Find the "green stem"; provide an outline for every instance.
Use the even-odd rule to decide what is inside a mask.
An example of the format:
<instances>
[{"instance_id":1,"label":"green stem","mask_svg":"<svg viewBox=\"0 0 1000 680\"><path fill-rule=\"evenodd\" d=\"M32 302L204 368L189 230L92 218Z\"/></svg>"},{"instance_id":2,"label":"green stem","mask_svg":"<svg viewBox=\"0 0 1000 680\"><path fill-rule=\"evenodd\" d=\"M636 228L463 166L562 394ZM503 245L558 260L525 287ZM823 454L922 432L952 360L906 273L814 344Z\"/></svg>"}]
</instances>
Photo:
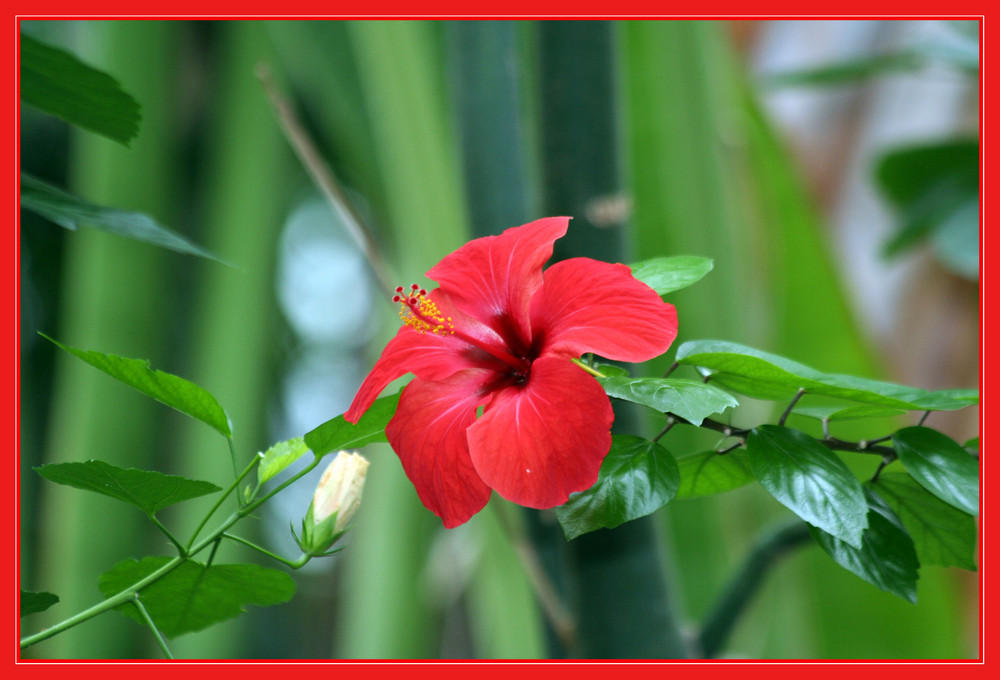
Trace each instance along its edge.
<instances>
[{"instance_id":1,"label":"green stem","mask_svg":"<svg viewBox=\"0 0 1000 680\"><path fill-rule=\"evenodd\" d=\"M228 496L237 488L242 479L246 477L260 461L261 457L258 455L251 461L241 474L239 474L233 482L218 499L211 509L203 518L193 533L187 547L187 554L193 554L191 547L199 534L209 520L220 507Z\"/></svg>"},{"instance_id":2,"label":"green stem","mask_svg":"<svg viewBox=\"0 0 1000 680\"><path fill-rule=\"evenodd\" d=\"M237 457L234 442L232 437L227 437L227 442L230 454L233 470L234 480L238 480L240 476L237 461ZM237 501L239 506L242 506L243 502L239 494L236 494Z\"/></svg>"},{"instance_id":3,"label":"green stem","mask_svg":"<svg viewBox=\"0 0 1000 680\"><path fill-rule=\"evenodd\" d=\"M244 545L255 550L296 570L302 567L311 560L311 555L304 554L297 560L293 561L282 557L241 537L227 533L223 533L222 537Z\"/></svg>"},{"instance_id":4,"label":"green stem","mask_svg":"<svg viewBox=\"0 0 1000 680\"><path fill-rule=\"evenodd\" d=\"M591 366L581 360L576 358L572 358L571 361L575 364L580 367L588 373L596 377L602 378L607 376Z\"/></svg>"},{"instance_id":5,"label":"green stem","mask_svg":"<svg viewBox=\"0 0 1000 680\"><path fill-rule=\"evenodd\" d=\"M161 578L185 561L185 558L178 556L132 586L105 600L36 634L24 637L20 642L21 650L75 626L98 615L134 600L134 596L139 590Z\"/></svg>"},{"instance_id":6,"label":"green stem","mask_svg":"<svg viewBox=\"0 0 1000 680\"><path fill-rule=\"evenodd\" d=\"M723 648L739 617L761 585L768 570L782 555L810 539L808 525L800 519L780 527L760 539L740 570L732 580L702 628L698 639L700 650L704 658L713 658Z\"/></svg>"},{"instance_id":7,"label":"green stem","mask_svg":"<svg viewBox=\"0 0 1000 680\"><path fill-rule=\"evenodd\" d=\"M186 550L184 546L154 515L151 514L147 516L154 524L175 546L182 557L186 556Z\"/></svg>"},{"instance_id":8,"label":"green stem","mask_svg":"<svg viewBox=\"0 0 1000 680\"><path fill-rule=\"evenodd\" d=\"M259 456L254 459L225 492L199 525L188 544L183 556L176 557L152 573L131 586L95 605L38 633L22 638L20 644L22 649L60 633L109 610L134 600L136 594L146 587L166 575L182 563L211 545L217 546L219 541L231 526L252 512L268 499L305 475L318 464L320 458L316 457L312 463L263 498L242 508L228 517L224 522L201 541L194 544L197 535L224 500L259 461Z\"/></svg>"},{"instance_id":9,"label":"green stem","mask_svg":"<svg viewBox=\"0 0 1000 680\"><path fill-rule=\"evenodd\" d=\"M144 620L149 627L157 641L166 658L170 659L174 658L169 649L163 637L142 603L138 591L134 595L132 603L137 609Z\"/></svg>"}]
</instances>

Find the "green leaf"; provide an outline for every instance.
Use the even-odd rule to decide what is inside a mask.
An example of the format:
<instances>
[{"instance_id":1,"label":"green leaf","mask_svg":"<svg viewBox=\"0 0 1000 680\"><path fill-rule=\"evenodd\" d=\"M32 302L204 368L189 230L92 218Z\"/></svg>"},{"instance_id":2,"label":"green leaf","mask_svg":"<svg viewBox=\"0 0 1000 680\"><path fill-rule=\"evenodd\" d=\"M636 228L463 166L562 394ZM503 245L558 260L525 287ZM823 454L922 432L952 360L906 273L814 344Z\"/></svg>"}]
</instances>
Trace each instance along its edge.
<instances>
[{"instance_id":1,"label":"green leaf","mask_svg":"<svg viewBox=\"0 0 1000 680\"><path fill-rule=\"evenodd\" d=\"M700 367L705 374L711 375L711 383L754 398L770 400L787 400L792 398L800 388L811 394L833 397L855 402L904 410L954 410L978 403L978 390L956 389L933 391L852 376L824 373L789 359L732 342L711 340L698 340L684 343L677 349L677 363Z\"/></svg>"},{"instance_id":2,"label":"green leaf","mask_svg":"<svg viewBox=\"0 0 1000 680\"><path fill-rule=\"evenodd\" d=\"M846 466L834 453L814 439L799 431L774 425L764 425L751 431L747 439L747 452L751 470L756 478L769 493L807 522L859 549L862 545L862 535L867 525L867 507L862 486Z\"/></svg>"},{"instance_id":3,"label":"green leaf","mask_svg":"<svg viewBox=\"0 0 1000 680\"><path fill-rule=\"evenodd\" d=\"M979 271L979 138L962 138L907 147L886 154L878 164L877 177L883 191L899 212L900 228L884 247L885 256L893 256L929 237L939 259L950 269L963 276L977 278Z\"/></svg>"},{"instance_id":4,"label":"green leaf","mask_svg":"<svg viewBox=\"0 0 1000 680\"><path fill-rule=\"evenodd\" d=\"M966 441L962 446L967 449L972 449L978 451L979 449L979 437L975 437Z\"/></svg>"},{"instance_id":5,"label":"green leaf","mask_svg":"<svg viewBox=\"0 0 1000 680\"><path fill-rule=\"evenodd\" d=\"M864 532L861 546L853 546L810 525L810 531L817 542L836 562L856 575L883 590L896 595L914 604L917 600L916 592L919 564L913 542L896 515L879 499L869 494L868 528Z\"/></svg>"},{"instance_id":6,"label":"green leaf","mask_svg":"<svg viewBox=\"0 0 1000 680\"><path fill-rule=\"evenodd\" d=\"M20 590L20 617L44 611L58 602L59 600L58 596L48 592L35 592Z\"/></svg>"},{"instance_id":7,"label":"green leaf","mask_svg":"<svg viewBox=\"0 0 1000 680\"><path fill-rule=\"evenodd\" d=\"M614 436L611 448L602 465L596 485L585 491L571 494L568 502L556 508L556 515L568 540L601 528L614 528L628 521L650 514L670 501L677 492L679 477L677 463L669 452L657 443L632 436Z\"/></svg>"},{"instance_id":8,"label":"green leaf","mask_svg":"<svg viewBox=\"0 0 1000 680\"><path fill-rule=\"evenodd\" d=\"M66 351L122 382L174 409L208 424L227 438L232 438L228 416L212 395L197 385L174 375L151 369L147 360L132 359L108 354L71 348L41 333L39 334Z\"/></svg>"},{"instance_id":9,"label":"green leaf","mask_svg":"<svg viewBox=\"0 0 1000 680\"><path fill-rule=\"evenodd\" d=\"M20 36L20 94L23 101L47 113L57 116L70 123L97 133L128 146L139 131L140 107L133 97L123 90L117 81L107 74L83 63L70 53L43 43L21 31Z\"/></svg>"},{"instance_id":10,"label":"green leaf","mask_svg":"<svg viewBox=\"0 0 1000 680\"><path fill-rule=\"evenodd\" d=\"M900 519L912 538L921 564L946 567L953 566L972 571L976 570L975 554L977 541L977 523L974 517L940 500L925 489L907 473L883 472L876 481L867 483L868 487L887 503Z\"/></svg>"},{"instance_id":11,"label":"green leaf","mask_svg":"<svg viewBox=\"0 0 1000 680\"><path fill-rule=\"evenodd\" d=\"M196 255L225 263L213 254L161 225L145 214L98 206L61 190L27 174L21 173L20 200L21 207L36 213L69 230L75 230L80 226L87 226L182 253Z\"/></svg>"},{"instance_id":12,"label":"green leaf","mask_svg":"<svg viewBox=\"0 0 1000 680\"><path fill-rule=\"evenodd\" d=\"M717 494L739 488L755 480L749 465L745 451L737 450L721 455L713 450L677 459L680 475L680 483L676 497L678 499L692 498Z\"/></svg>"},{"instance_id":13,"label":"green leaf","mask_svg":"<svg viewBox=\"0 0 1000 680\"><path fill-rule=\"evenodd\" d=\"M979 462L956 442L938 431L924 427L909 427L898 431L892 435L896 455L913 478L938 498L972 515L979 514Z\"/></svg>"},{"instance_id":14,"label":"green leaf","mask_svg":"<svg viewBox=\"0 0 1000 680\"><path fill-rule=\"evenodd\" d=\"M696 425L700 425L705 417L739 405L738 401L727 393L715 387L695 380L659 378L606 377L597 379L609 396L650 407L662 413L673 413Z\"/></svg>"},{"instance_id":15,"label":"green leaf","mask_svg":"<svg viewBox=\"0 0 1000 680\"><path fill-rule=\"evenodd\" d=\"M201 630L219 622L233 618L244 612L246 605L268 606L288 602L295 593L295 585L290 576L281 571L250 564L206 565L188 560L139 592L143 605L161 633L171 638L190 632ZM119 563L100 578L99 586L102 593L109 597L129 588L170 561L168 557L147 557L139 561L128 559ZM117 610L140 623L144 623L140 613L128 602Z\"/></svg>"},{"instance_id":16,"label":"green leaf","mask_svg":"<svg viewBox=\"0 0 1000 680\"><path fill-rule=\"evenodd\" d=\"M262 459L257 469L258 480L261 485L276 476L303 455L307 453L309 449L304 442L303 438L296 438L274 444L265 452L261 454Z\"/></svg>"},{"instance_id":17,"label":"green leaf","mask_svg":"<svg viewBox=\"0 0 1000 680\"><path fill-rule=\"evenodd\" d=\"M315 428L304 436L305 443L315 456L322 456L335 450L358 448L371 443L386 441L384 429L395 412L401 393L378 398L359 420L357 424L348 423L342 415L336 417Z\"/></svg>"},{"instance_id":18,"label":"green leaf","mask_svg":"<svg viewBox=\"0 0 1000 680\"><path fill-rule=\"evenodd\" d=\"M656 258L640 262L631 266L633 276L653 289L661 296L687 287L701 280L713 267L713 259L695 256L673 256Z\"/></svg>"},{"instance_id":19,"label":"green leaf","mask_svg":"<svg viewBox=\"0 0 1000 680\"><path fill-rule=\"evenodd\" d=\"M219 491L219 487L210 483L157 472L122 468L97 460L90 460L82 463L77 462L49 464L34 468L39 475L52 482L99 493L126 502L139 508L148 515L153 515L161 509L176 503Z\"/></svg>"},{"instance_id":20,"label":"green leaf","mask_svg":"<svg viewBox=\"0 0 1000 680\"><path fill-rule=\"evenodd\" d=\"M863 405L839 406L797 406L792 410L794 414L832 422L857 419L891 417L905 414L904 410L888 407L861 404Z\"/></svg>"},{"instance_id":21,"label":"green leaf","mask_svg":"<svg viewBox=\"0 0 1000 680\"><path fill-rule=\"evenodd\" d=\"M593 368L604 375L606 377L630 377L628 370L623 367L617 365L604 363L594 363Z\"/></svg>"}]
</instances>

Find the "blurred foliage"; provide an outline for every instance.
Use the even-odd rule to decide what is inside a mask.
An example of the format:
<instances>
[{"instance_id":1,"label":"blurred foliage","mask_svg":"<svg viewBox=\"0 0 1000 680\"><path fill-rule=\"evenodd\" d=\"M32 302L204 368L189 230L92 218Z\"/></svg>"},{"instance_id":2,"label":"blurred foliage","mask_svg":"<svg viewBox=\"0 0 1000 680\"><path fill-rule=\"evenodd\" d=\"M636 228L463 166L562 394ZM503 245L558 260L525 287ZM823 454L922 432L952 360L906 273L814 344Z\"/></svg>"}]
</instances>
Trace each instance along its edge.
<instances>
[{"instance_id":1,"label":"blurred foliage","mask_svg":"<svg viewBox=\"0 0 1000 680\"><path fill-rule=\"evenodd\" d=\"M573 248L629 262L672 254L713 259L715 269L696 286L666 297L679 308L681 341L714 337L765 348L827 371L882 378L853 321L811 194L759 104L721 22L614 22L596 59L557 64L550 40L579 48L577 27L526 22L87 22L22 22L22 29L115 76L142 106L144 122L131 150L22 109L22 170L98 204L140 211L235 265L235 269L94 231L65 232L26 213L22 215L21 469L100 458L118 466L161 470L225 485L231 474L229 455L216 434L134 396L34 339L39 329L76 347L150 359L206 386L227 406L239 452L263 451L286 425L281 376L310 345L283 321L276 291L280 231L296 203L313 195L306 173L295 164L253 71L262 60L270 63L359 213L371 226L405 285L468 238L541 216L541 205L570 205L586 233ZM538 657L547 654L545 625L507 532L526 521L499 499L465 526L447 532L424 510L388 446L372 443L368 487L346 550L325 569L307 573L294 600L178 640L177 656L277 658L330 657ZM772 572L735 631L730 653L747 657L950 658L976 655L962 627L968 596L951 572L922 570L916 607L897 600L841 569L815 546L788 555ZM705 498L692 488L656 513L637 538L631 523L607 533L604 545L624 556L641 541L648 565L665 567L672 605L685 623L703 620L760 531L788 512L755 486ZM57 593L60 601L30 618L48 625L99 600L97 578L136 545L162 551L164 539L125 515L111 515L109 500L38 482L23 473L21 569L25 589ZM135 657L157 653L147 633L122 617L104 616L29 651L40 658ZM378 329L354 328L359 346L343 343L329 352L369 365L395 326L395 312L387 305L374 311ZM590 112L571 103L579 85L599 73L608 105ZM660 443L679 456L713 448L713 438L673 431ZM554 187L570 162L595 165L593 186ZM615 575L614 562L573 546L575 565L590 565L592 579ZM612 154L587 160L588 135L613 138ZM739 411L747 427L767 417L763 404ZM275 536L304 513L307 499L277 522ZM619 595L609 588L593 606L616 609ZM547 80L554 65L574 75L559 84ZM163 513L180 524L198 517L167 509ZM613 640L619 629L589 631ZM360 295L363 281L340 295ZM838 435L860 431L846 421ZM904 189L916 179L890 179ZM663 425L638 421L637 431Z\"/></svg>"}]
</instances>

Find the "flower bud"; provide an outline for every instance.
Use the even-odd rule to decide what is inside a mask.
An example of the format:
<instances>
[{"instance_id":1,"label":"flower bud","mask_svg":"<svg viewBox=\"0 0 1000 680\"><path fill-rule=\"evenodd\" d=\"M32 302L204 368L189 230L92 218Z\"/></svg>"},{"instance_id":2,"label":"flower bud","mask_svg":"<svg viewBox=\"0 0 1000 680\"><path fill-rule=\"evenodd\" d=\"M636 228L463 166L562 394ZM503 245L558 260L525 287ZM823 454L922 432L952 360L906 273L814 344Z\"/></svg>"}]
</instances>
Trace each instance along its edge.
<instances>
[{"instance_id":1,"label":"flower bud","mask_svg":"<svg viewBox=\"0 0 1000 680\"><path fill-rule=\"evenodd\" d=\"M313 496L313 522L318 525L337 512L334 528L335 533L341 533L360 505L365 477L369 462L359 454L340 451L324 472Z\"/></svg>"},{"instance_id":2,"label":"flower bud","mask_svg":"<svg viewBox=\"0 0 1000 680\"><path fill-rule=\"evenodd\" d=\"M360 504L365 477L369 462L360 454L340 451L324 472L314 492L313 499L302 525L302 538L298 542L305 553L316 556L322 554L341 537Z\"/></svg>"}]
</instances>

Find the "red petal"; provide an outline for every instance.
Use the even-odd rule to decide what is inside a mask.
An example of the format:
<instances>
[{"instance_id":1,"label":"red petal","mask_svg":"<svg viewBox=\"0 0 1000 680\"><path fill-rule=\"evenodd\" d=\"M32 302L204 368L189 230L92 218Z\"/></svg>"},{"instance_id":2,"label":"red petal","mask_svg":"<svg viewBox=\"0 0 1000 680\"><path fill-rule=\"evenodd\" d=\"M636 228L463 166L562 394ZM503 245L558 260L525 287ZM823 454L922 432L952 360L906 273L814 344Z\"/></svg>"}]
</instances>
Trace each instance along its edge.
<instances>
[{"instance_id":1,"label":"red petal","mask_svg":"<svg viewBox=\"0 0 1000 680\"><path fill-rule=\"evenodd\" d=\"M628 266L597 261L587 258L575 258L556 263L545 271L543 286L531 303L531 325L535 336L544 335L541 353L554 352L578 356L586 352L593 352L606 358L634 362L644 361L664 353L677 335L677 316L674 306L664 302L650 287L634 278Z\"/></svg>"},{"instance_id":2,"label":"red petal","mask_svg":"<svg viewBox=\"0 0 1000 680\"><path fill-rule=\"evenodd\" d=\"M568 360L558 357L544 357L534 362L529 379L524 385L503 389L495 393L483 415L467 432L473 465L483 481L508 500L528 507L549 508L567 502L570 493L587 489L596 482L600 466L611 445L610 428L614 415L608 398L596 380Z\"/></svg>"},{"instance_id":3,"label":"red petal","mask_svg":"<svg viewBox=\"0 0 1000 680\"><path fill-rule=\"evenodd\" d=\"M426 380L442 380L461 370L496 366L498 362L494 358L451 335L423 334L405 325L386 346L378 360L363 382L345 415L346 421L355 423L389 383L409 372ZM467 335L485 344L503 345L501 339L486 326L466 316L454 308L447 295L439 290L433 290L427 297L436 303L443 316L452 318L453 323Z\"/></svg>"},{"instance_id":4,"label":"red petal","mask_svg":"<svg viewBox=\"0 0 1000 680\"><path fill-rule=\"evenodd\" d=\"M452 297L460 309L496 329L505 337L510 339L510 329L525 341L529 337L528 314L531 297L542 283L542 267L552 254L554 241L566 233L570 217L550 217L508 229L499 235L480 238L469 242L444 258L427 273L428 277L438 282Z\"/></svg>"},{"instance_id":5,"label":"red petal","mask_svg":"<svg viewBox=\"0 0 1000 680\"><path fill-rule=\"evenodd\" d=\"M478 476L470 459L465 430L476 420L476 408L490 399L490 395L483 387L491 374L487 371L469 370L454 375L445 381L431 382L416 378L404 388L396 414L386 428L387 439L401 461L406 474L413 484L423 504L442 519L446 528L452 528L465 522L488 502L491 490Z\"/></svg>"}]
</instances>

